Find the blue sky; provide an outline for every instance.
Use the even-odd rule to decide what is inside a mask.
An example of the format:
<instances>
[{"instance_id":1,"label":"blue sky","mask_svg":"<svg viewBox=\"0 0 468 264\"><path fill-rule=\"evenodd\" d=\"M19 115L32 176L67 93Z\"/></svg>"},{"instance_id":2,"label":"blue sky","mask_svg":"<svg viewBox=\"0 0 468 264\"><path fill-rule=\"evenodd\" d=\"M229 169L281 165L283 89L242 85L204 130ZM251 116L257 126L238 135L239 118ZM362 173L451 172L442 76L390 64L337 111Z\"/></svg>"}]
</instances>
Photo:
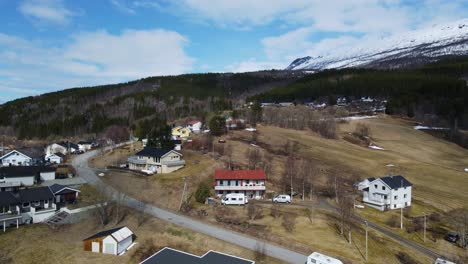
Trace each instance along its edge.
<instances>
[{"instance_id":1,"label":"blue sky","mask_svg":"<svg viewBox=\"0 0 468 264\"><path fill-rule=\"evenodd\" d=\"M357 45L365 39L398 34L410 30L465 18L468 8L468 1L417 0L413 1L386 0L218 0L45 0L0 0L0 102L67 88L121 82L149 76L199 72L238 72L285 67L295 58L309 55L316 56L333 52L334 49Z\"/></svg>"}]
</instances>

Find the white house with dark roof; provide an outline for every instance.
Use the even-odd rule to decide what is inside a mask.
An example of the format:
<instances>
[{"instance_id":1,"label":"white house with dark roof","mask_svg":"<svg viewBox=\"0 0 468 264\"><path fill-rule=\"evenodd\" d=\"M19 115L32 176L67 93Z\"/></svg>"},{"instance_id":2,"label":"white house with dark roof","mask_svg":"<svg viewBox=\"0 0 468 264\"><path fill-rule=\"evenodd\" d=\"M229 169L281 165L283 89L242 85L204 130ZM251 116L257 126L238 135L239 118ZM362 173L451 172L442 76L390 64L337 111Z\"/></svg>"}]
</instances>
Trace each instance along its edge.
<instances>
[{"instance_id":1,"label":"white house with dark roof","mask_svg":"<svg viewBox=\"0 0 468 264\"><path fill-rule=\"evenodd\" d=\"M33 185L39 181L46 181L55 179L56 168L52 167L40 166L12 166L10 167L0 167L0 191L4 190L3 188L7 188L6 190L9 190L8 187L19 187L24 186L28 187Z\"/></svg>"},{"instance_id":2,"label":"white house with dark roof","mask_svg":"<svg viewBox=\"0 0 468 264\"><path fill-rule=\"evenodd\" d=\"M13 150L9 152L0 157L1 165L4 166L29 166L33 165L33 158L17 150Z\"/></svg>"},{"instance_id":3,"label":"white house with dark roof","mask_svg":"<svg viewBox=\"0 0 468 264\"><path fill-rule=\"evenodd\" d=\"M412 194L412 184L401 175L393 175L379 178L368 178L358 184L358 189L363 192L363 202L370 206L382 211L403 208L411 206Z\"/></svg>"},{"instance_id":4,"label":"white house with dark roof","mask_svg":"<svg viewBox=\"0 0 468 264\"><path fill-rule=\"evenodd\" d=\"M170 173L184 167L186 162L182 159L183 155L175 150L168 150L150 147L146 147L135 155L128 158L129 169L133 170L148 171L159 174L164 173Z\"/></svg>"}]
</instances>

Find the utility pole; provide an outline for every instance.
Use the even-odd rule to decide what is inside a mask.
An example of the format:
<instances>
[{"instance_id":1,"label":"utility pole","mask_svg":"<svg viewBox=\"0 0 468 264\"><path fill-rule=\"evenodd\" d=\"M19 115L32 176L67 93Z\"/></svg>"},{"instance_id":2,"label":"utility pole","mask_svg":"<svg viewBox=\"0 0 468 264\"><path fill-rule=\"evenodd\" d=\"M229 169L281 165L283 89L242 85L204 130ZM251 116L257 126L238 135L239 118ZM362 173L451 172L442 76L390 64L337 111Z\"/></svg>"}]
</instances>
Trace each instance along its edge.
<instances>
[{"instance_id":1,"label":"utility pole","mask_svg":"<svg viewBox=\"0 0 468 264\"><path fill-rule=\"evenodd\" d=\"M426 218L426 214L424 211L424 244L426 241L426 229L427 225Z\"/></svg>"},{"instance_id":2,"label":"utility pole","mask_svg":"<svg viewBox=\"0 0 468 264\"><path fill-rule=\"evenodd\" d=\"M368 223L366 219L365 221L366 228L365 231L365 236L366 234L365 243L365 248L366 246L365 255L365 259L367 262L368 258Z\"/></svg>"},{"instance_id":3,"label":"utility pole","mask_svg":"<svg viewBox=\"0 0 468 264\"><path fill-rule=\"evenodd\" d=\"M180 211L184 200L185 198L186 186L187 180L186 182L187 177L184 177L184 186L182 194L180 203L179 210Z\"/></svg>"},{"instance_id":4,"label":"utility pole","mask_svg":"<svg viewBox=\"0 0 468 264\"><path fill-rule=\"evenodd\" d=\"M293 200L293 176L291 172L291 184L290 182L291 186L291 194L290 192L291 199L291 203Z\"/></svg>"}]
</instances>

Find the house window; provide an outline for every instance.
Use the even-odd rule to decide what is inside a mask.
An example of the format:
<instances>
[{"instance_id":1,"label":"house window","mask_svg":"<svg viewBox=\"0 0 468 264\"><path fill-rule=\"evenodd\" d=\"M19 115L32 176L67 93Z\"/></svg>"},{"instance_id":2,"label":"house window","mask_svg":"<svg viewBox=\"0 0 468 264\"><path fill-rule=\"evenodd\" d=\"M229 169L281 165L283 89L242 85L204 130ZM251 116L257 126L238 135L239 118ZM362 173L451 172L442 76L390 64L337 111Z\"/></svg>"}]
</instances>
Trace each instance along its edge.
<instances>
[{"instance_id":1,"label":"house window","mask_svg":"<svg viewBox=\"0 0 468 264\"><path fill-rule=\"evenodd\" d=\"M397 194L396 196L395 194L394 199L397 200L398 198Z\"/></svg>"},{"instance_id":2,"label":"house window","mask_svg":"<svg viewBox=\"0 0 468 264\"><path fill-rule=\"evenodd\" d=\"M32 202L33 206L40 206L40 201L34 201Z\"/></svg>"},{"instance_id":3,"label":"house window","mask_svg":"<svg viewBox=\"0 0 468 264\"><path fill-rule=\"evenodd\" d=\"M384 199L387 199L387 195L384 195Z\"/></svg>"},{"instance_id":4,"label":"house window","mask_svg":"<svg viewBox=\"0 0 468 264\"><path fill-rule=\"evenodd\" d=\"M382 186L382 190L385 190L386 189L385 186Z\"/></svg>"},{"instance_id":5,"label":"house window","mask_svg":"<svg viewBox=\"0 0 468 264\"><path fill-rule=\"evenodd\" d=\"M374 185L375 189L379 188L378 187L377 184Z\"/></svg>"},{"instance_id":6,"label":"house window","mask_svg":"<svg viewBox=\"0 0 468 264\"><path fill-rule=\"evenodd\" d=\"M396 204L394 204L394 208L396 208Z\"/></svg>"},{"instance_id":7,"label":"house window","mask_svg":"<svg viewBox=\"0 0 468 264\"><path fill-rule=\"evenodd\" d=\"M224 182L225 181L221 180L219 181L219 185L223 186Z\"/></svg>"},{"instance_id":8,"label":"house window","mask_svg":"<svg viewBox=\"0 0 468 264\"><path fill-rule=\"evenodd\" d=\"M405 206L407 206L407 202L405 202Z\"/></svg>"},{"instance_id":9,"label":"house window","mask_svg":"<svg viewBox=\"0 0 468 264\"><path fill-rule=\"evenodd\" d=\"M407 196L407 194L404 194L404 198L408 197Z\"/></svg>"},{"instance_id":10,"label":"house window","mask_svg":"<svg viewBox=\"0 0 468 264\"><path fill-rule=\"evenodd\" d=\"M24 203L22 205L23 208L29 208L30 207L30 203L28 202Z\"/></svg>"}]
</instances>

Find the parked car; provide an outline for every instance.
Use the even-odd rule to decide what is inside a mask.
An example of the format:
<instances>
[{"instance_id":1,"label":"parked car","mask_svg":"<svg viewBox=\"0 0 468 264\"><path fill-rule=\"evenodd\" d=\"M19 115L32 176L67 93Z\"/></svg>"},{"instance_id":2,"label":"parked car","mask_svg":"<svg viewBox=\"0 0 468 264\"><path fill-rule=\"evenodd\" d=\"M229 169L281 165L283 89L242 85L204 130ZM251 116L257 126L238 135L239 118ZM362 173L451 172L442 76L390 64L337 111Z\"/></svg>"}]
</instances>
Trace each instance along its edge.
<instances>
[{"instance_id":1,"label":"parked car","mask_svg":"<svg viewBox=\"0 0 468 264\"><path fill-rule=\"evenodd\" d=\"M238 193L230 193L232 194L227 194L222 198L221 203L223 205L243 205L248 204L248 200L247 198L244 194Z\"/></svg>"},{"instance_id":2,"label":"parked car","mask_svg":"<svg viewBox=\"0 0 468 264\"><path fill-rule=\"evenodd\" d=\"M291 196L289 195L282 194L280 195L275 196L272 200L274 203L291 203Z\"/></svg>"},{"instance_id":3,"label":"parked car","mask_svg":"<svg viewBox=\"0 0 468 264\"><path fill-rule=\"evenodd\" d=\"M445 240L452 243L456 243L460 238L460 237L457 233L453 232L448 232L450 233L447 233L444 237Z\"/></svg>"}]
</instances>

